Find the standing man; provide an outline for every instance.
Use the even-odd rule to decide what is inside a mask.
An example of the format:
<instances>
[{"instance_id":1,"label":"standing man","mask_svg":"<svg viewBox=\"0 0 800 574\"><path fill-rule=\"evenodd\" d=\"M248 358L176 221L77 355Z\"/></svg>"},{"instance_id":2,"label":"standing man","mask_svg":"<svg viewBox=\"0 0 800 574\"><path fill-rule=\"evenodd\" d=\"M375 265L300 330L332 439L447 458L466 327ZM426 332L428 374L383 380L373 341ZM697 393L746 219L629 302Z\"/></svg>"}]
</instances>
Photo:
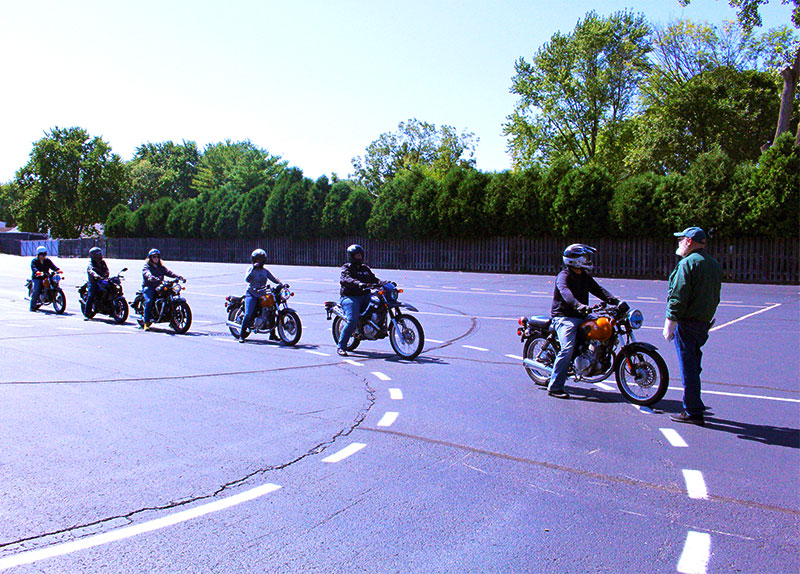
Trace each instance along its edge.
<instances>
[{"instance_id":1,"label":"standing man","mask_svg":"<svg viewBox=\"0 0 800 574\"><path fill-rule=\"evenodd\" d=\"M705 252L706 234L700 227L691 227L673 234L680 239L676 252L681 258L670 276L666 316L663 335L668 342L674 339L679 362L684 390L683 411L671 417L672 421L704 426L704 414L707 409L701 398L701 372L702 346L706 343L720 298L722 272L719 263Z\"/></svg>"}]
</instances>

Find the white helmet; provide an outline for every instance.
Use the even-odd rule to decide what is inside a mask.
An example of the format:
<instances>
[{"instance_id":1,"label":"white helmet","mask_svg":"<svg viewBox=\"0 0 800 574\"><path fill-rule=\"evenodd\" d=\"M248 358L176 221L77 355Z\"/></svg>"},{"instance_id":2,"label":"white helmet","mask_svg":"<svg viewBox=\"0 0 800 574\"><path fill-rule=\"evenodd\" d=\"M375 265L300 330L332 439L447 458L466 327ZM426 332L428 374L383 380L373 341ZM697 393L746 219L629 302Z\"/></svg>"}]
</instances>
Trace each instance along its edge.
<instances>
[{"instance_id":1,"label":"white helmet","mask_svg":"<svg viewBox=\"0 0 800 574\"><path fill-rule=\"evenodd\" d=\"M590 272L593 268L593 263L592 258L593 254L597 253L596 249L590 246L582 244L571 244L564 250L562 258L565 265L569 267L585 269Z\"/></svg>"}]
</instances>

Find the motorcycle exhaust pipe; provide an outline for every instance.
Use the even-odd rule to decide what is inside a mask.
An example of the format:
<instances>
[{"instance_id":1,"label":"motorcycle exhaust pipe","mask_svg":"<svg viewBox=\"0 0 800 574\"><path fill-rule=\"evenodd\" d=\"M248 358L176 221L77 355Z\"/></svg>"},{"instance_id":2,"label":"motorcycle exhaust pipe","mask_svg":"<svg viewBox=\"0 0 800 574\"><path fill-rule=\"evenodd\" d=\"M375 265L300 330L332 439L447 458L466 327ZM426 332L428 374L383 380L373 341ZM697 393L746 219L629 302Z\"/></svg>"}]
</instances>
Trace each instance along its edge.
<instances>
[{"instance_id":1,"label":"motorcycle exhaust pipe","mask_svg":"<svg viewBox=\"0 0 800 574\"><path fill-rule=\"evenodd\" d=\"M523 364L528 367L543 370L549 373L552 373L552 367L549 367L537 361L531 359L525 358L523 360Z\"/></svg>"},{"instance_id":2,"label":"motorcycle exhaust pipe","mask_svg":"<svg viewBox=\"0 0 800 574\"><path fill-rule=\"evenodd\" d=\"M231 327L238 329L241 329L241 324L234 321L229 320L227 321L226 322L226 326Z\"/></svg>"}]
</instances>

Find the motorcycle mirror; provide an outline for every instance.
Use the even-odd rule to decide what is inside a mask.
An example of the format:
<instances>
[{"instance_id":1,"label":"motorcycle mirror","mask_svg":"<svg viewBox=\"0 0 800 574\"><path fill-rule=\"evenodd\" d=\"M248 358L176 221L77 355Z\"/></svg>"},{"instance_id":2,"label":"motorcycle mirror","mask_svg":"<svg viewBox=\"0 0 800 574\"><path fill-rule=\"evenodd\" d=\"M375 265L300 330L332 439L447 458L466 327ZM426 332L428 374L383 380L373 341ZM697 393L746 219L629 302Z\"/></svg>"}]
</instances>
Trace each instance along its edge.
<instances>
[{"instance_id":1,"label":"motorcycle mirror","mask_svg":"<svg viewBox=\"0 0 800 574\"><path fill-rule=\"evenodd\" d=\"M129 268L125 267L119 272L121 273L127 271L128 269Z\"/></svg>"}]
</instances>

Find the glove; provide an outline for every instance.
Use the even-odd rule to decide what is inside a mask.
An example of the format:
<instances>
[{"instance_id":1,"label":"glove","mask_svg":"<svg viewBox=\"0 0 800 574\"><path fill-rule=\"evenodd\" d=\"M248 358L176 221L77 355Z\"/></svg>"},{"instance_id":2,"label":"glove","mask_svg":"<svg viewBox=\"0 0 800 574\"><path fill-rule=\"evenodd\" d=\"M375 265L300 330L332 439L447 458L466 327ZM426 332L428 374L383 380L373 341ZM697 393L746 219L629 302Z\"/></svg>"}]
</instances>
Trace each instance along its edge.
<instances>
[{"instance_id":1,"label":"glove","mask_svg":"<svg viewBox=\"0 0 800 574\"><path fill-rule=\"evenodd\" d=\"M186 281L186 279L182 276L178 276L177 279L182 282L185 283Z\"/></svg>"},{"instance_id":2,"label":"glove","mask_svg":"<svg viewBox=\"0 0 800 574\"><path fill-rule=\"evenodd\" d=\"M578 304L576 308L576 310L581 316L585 316L587 315L591 312L591 308L587 305L582 304Z\"/></svg>"},{"instance_id":3,"label":"glove","mask_svg":"<svg viewBox=\"0 0 800 574\"><path fill-rule=\"evenodd\" d=\"M610 297L607 302L612 305L616 306L620 304L620 300L614 297Z\"/></svg>"},{"instance_id":4,"label":"glove","mask_svg":"<svg viewBox=\"0 0 800 574\"><path fill-rule=\"evenodd\" d=\"M669 341L673 340L675 332L677 326L677 322L670 319L666 317L663 332L663 336L665 340Z\"/></svg>"}]
</instances>

